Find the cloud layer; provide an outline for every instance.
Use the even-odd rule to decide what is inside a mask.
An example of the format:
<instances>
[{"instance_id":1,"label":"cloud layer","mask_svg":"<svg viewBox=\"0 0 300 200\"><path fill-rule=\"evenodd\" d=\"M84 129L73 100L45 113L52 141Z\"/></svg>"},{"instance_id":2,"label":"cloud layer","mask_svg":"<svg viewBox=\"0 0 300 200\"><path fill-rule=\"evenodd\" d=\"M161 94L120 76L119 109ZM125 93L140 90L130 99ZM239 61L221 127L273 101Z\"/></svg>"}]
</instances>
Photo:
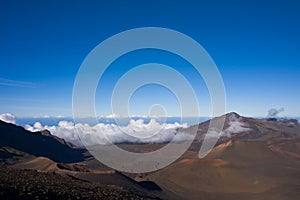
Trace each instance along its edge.
<instances>
[{"instance_id":1,"label":"cloud layer","mask_svg":"<svg viewBox=\"0 0 300 200\"><path fill-rule=\"evenodd\" d=\"M81 139L84 139L86 145L106 144L115 143L163 143L172 141L175 135L177 135L177 140L174 142L179 142L187 140L193 139L193 135L186 133L177 133L176 129L180 127L185 128L187 127L187 124L172 123L165 123L159 124L156 120L152 119L149 123L145 123L143 119L137 120L131 120L127 126L120 126L113 124L108 124L100 123L94 126L91 126L87 124L75 124L69 121L60 121L57 126L51 126L43 125L39 122L35 122L33 126L29 125L25 125L25 129L32 131L38 131L46 129L50 131L52 134L65 139L67 141L79 146L83 146L82 145ZM107 138L109 138L109 143Z\"/></svg>"},{"instance_id":2,"label":"cloud layer","mask_svg":"<svg viewBox=\"0 0 300 200\"><path fill-rule=\"evenodd\" d=\"M1 120L8 123L16 124L16 118L13 114L9 113L3 113L5 114L0 114L0 120Z\"/></svg>"}]
</instances>

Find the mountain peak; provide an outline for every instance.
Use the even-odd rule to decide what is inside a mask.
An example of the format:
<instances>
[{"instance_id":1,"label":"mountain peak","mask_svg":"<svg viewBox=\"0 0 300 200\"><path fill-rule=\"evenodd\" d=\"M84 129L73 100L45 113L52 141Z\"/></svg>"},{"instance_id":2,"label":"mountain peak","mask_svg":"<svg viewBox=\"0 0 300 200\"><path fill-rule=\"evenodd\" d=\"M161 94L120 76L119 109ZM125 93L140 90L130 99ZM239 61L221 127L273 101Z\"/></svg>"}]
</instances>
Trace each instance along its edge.
<instances>
[{"instance_id":1,"label":"mountain peak","mask_svg":"<svg viewBox=\"0 0 300 200\"><path fill-rule=\"evenodd\" d=\"M226 116L230 118L237 118L241 117L238 113L234 112L229 112L231 113L227 113Z\"/></svg>"}]
</instances>

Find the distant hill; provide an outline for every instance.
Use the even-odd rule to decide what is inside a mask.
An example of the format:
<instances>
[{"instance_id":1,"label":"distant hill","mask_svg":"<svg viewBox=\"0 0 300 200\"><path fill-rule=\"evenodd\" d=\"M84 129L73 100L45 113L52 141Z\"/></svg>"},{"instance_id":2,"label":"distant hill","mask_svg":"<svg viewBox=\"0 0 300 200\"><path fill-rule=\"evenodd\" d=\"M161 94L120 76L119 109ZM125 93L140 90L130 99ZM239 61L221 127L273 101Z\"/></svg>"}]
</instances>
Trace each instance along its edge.
<instances>
[{"instance_id":1,"label":"distant hill","mask_svg":"<svg viewBox=\"0 0 300 200\"><path fill-rule=\"evenodd\" d=\"M213 200L236 199L252 200L253 199L295 200L299 199L300 193L300 127L298 121L293 119L268 118L262 119L249 118L241 116L236 113L229 113L221 117L225 117L225 122L222 134L217 143L210 153L203 159L198 159L198 153L206 133L209 126L210 120L187 128L181 128L176 131L181 132L190 132L197 130L196 138L189 150L177 161L168 167L152 173L136 175L135 179L142 180L149 180L156 183L165 191L174 194L180 199L204 199Z\"/></svg>"},{"instance_id":2,"label":"distant hill","mask_svg":"<svg viewBox=\"0 0 300 200\"><path fill-rule=\"evenodd\" d=\"M275 141L274 139L276 138L277 142L282 141L300 138L300 126L297 120L293 119L275 118L266 118L260 119L240 116L240 115L234 112L232 112L222 116L221 117L225 119L225 121L222 133L216 145L218 145L228 141L232 139L244 141L263 141L271 143ZM191 126L187 128L180 128L176 130L179 132L191 132L193 133L196 129L197 134L191 148L195 150L199 150L202 142L208 131L209 125L212 120L218 120L220 117L217 117L212 119L196 125ZM211 137L216 137L216 134L211 134ZM210 133L207 134L210 135Z\"/></svg>"}]
</instances>

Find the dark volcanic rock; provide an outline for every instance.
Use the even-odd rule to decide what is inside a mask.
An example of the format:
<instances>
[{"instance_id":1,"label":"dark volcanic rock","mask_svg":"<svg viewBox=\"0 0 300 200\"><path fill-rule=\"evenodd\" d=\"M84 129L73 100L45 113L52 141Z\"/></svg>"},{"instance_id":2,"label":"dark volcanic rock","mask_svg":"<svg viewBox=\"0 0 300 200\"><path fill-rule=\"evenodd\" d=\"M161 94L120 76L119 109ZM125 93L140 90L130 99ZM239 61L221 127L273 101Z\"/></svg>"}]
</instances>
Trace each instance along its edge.
<instances>
[{"instance_id":1,"label":"dark volcanic rock","mask_svg":"<svg viewBox=\"0 0 300 200\"><path fill-rule=\"evenodd\" d=\"M63 176L56 173L45 173L39 172L32 170L22 170L14 169L6 167L0 167L0 199L150 199L152 198L139 195L116 187L110 186L104 186L98 183L92 183L85 181L79 179L74 177L65 175Z\"/></svg>"},{"instance_id":2,"label":"dark volcanic rock","mask_svg":"<svg viewBox=\"0 0 300 200\"><path fill-rule=\"evenodd\" d=\"M84 160L86 151L85 149L74 148L63 140L44 131L42 132L38 132L34 133L26 130L22 127L7 123L0 120L0 147L8 146L26 153L37 156L41 156L49 158L56 162L70 163L75 162L79 162Z\"/></svg>"}]
</instances>

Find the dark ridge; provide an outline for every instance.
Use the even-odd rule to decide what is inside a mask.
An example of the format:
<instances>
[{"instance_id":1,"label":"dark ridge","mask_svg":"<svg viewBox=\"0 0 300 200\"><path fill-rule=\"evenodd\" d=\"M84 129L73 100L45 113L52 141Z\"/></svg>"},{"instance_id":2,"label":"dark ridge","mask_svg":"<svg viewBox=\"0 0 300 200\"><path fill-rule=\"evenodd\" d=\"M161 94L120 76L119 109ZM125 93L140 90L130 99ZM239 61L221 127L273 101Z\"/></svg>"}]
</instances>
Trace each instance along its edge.
<instances>
[{"instance_id":1,"label":"dark ridge","mask_svg":"<svg viewBox=\"0 0 300 200\"><path fill-rule=\"evenodd\" d=\"M66 145L70 147L75 147L75 145L71 144L73 143L67 142L62 138L60 138L54 135L53 136L49 130L43 130L41 131L35 132L35 133L50 137L54 138L56 140L62 144Z\"/></svg>"},{"instance_id":2,"label":"dark ridge","mask_svg":"<svg viewBox=\"0 0 300 200\"><path fill-rule=\"evenodd\" d=\"M267 118L267 121L275 121L276 123L277 119L278 118Z\"/></svg>"},{"instance_id":3,"label":"dark ridge","mask_svg":"<svg viewBox=\"0 0 300 200\"><path fill-rule=\"evenodd\" d=\"M139 185L146 189L151 190L158 191L162 191L162 190L155 182L149 181L141 181L140 180Z\"/></svg>"},{"instance_id":4,"label":"dark ridge","mask_svg":"<svg viewBox=\"0 0 300 200\"><path fill-rule=\"evenodd\" d=\"M43 132L35 133L26 130L22 127L12 124L4 122L0 120L0 147L7 146L11 147L18 150L25 152L32 155L39 156L47 157L56 162L70 163L84 161L85 157L84 153L86 153L86 149L73 148L69 145L60 141L55 137L49 136L48 133Z\"/></svg>"}]
</instances>

